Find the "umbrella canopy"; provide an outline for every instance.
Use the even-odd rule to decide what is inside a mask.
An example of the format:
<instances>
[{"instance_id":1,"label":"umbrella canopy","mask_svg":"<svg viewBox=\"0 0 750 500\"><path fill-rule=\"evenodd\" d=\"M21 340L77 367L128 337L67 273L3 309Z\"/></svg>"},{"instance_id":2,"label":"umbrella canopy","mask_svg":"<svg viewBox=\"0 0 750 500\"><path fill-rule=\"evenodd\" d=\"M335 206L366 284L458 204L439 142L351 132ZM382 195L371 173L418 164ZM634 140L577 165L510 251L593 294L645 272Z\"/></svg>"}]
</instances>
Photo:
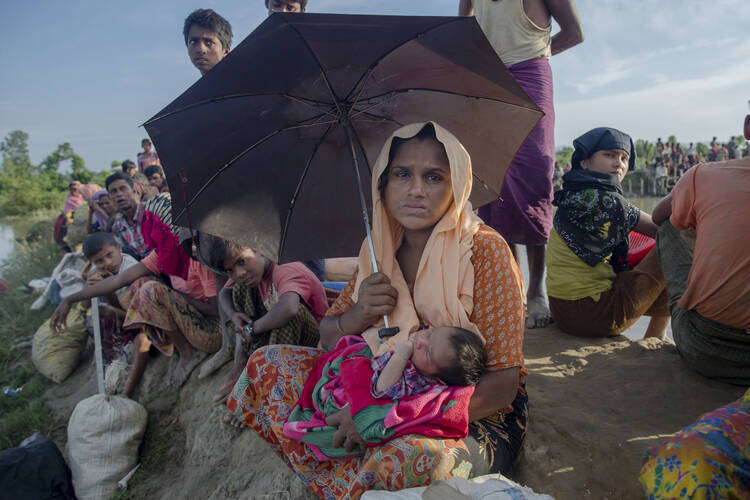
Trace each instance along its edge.
<instances>
[{"instance_id":1,"label":"umbrella canopy","mask_svg":"<svg viewBox=\"0 0 750 500\"><path fill-rule=\"evenodd\" d=\"M273 14L207 74L144 125L159 152L171 192L174 221L251 246L278 262L356 255L365 234L359 193L363 191L370 206L371 166L386 138L404 124L434 120L452 132L465 146L473 159L474 183L471 199L475 207L498 198L507 168L520 145L543 114L504 67L473 17L424 17L311 14ZM361 181L352 173L354 163Z\"/></svg>"}]
</instances>

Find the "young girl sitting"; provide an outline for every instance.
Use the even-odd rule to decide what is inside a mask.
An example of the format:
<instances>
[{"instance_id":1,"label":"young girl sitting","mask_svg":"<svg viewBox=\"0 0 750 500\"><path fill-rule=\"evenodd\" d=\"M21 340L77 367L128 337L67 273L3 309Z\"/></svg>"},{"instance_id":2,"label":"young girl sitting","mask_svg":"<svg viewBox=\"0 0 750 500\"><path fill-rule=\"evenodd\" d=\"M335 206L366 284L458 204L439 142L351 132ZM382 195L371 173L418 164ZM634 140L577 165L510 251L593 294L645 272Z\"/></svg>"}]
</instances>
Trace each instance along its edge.
<instances>
[{"instance_id":1,"label":"young girl sitting","mask_svg":"<svg viewBox=\"0 0 750 500\"><path fill-rule=\"evenodd\" d=\"M430 437L449 438L465 438L468 431L468 405L474 386L484 373L487 356L482 340L473 332L457 327L437 327L413 332L408 339L397 343L394 350L374 357L367 343L359 336L343 336L334 350L321 356L313 373L306 382L301 397L282 428L286 436L307 443L320 460L360 455L365 451L360 446L349 452L333 437L337 430L326 423L327 419L349 404L355 425L366 446L376 446L404 434L418 434Z\"/></svg>"},{"instance_id":2,"label":"young girl sitting","mask_svg":"<svg viewBox=\"0 0 750 500\"><path fill-rule=\"evenodd\" d=\"M563 176L563 188L555 194L554 203L558 208L554 218L547 255L547 286L551 310L556 323L565 333L585 337L601 337L617 335L626 330L643 314L653 316L645 336L663 338L669 319L664 283L656 253L651 250L634 269L629 270L627 262L630 230L653 237L657 229L649 214L642 212L623 197L620 183L629 169L635 166L635 150L631 137L614 128L600 127L590 131L575 140L571 171Z\"/></svg>"}]
</instances>

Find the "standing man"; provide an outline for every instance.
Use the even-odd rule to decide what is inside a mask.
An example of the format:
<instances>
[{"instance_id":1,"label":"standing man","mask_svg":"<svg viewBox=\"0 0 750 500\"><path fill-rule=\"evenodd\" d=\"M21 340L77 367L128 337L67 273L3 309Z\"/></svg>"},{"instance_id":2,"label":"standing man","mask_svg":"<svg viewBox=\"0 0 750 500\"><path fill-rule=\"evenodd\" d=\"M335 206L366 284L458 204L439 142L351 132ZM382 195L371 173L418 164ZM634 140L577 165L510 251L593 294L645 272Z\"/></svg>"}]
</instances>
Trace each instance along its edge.
<instances>
[{"instance_id":1,"label":"standing man","mask_svg":"<svg viewBox=\"0 0 750 500\"><path fill-rule=\"evenodd\" d=\"M304 13L306 8L307 0L265 0L265 5L268 10L268 16L275 12Z\"/></svg>"},{"instance_id":2,"label":"standing man","mask_svg":"<svg viewBox=\"0 0 750 500\"><path fill-rule=\"evenodd\" d=\"M518 245L526 245L529 267L529 279L527 291L528 328L543 327L553 321L543 289L543 279L547 244L553 216L552 204L554 163L555 159L553 89L552 74L548 58L583 42L583 31L573 0L459 0L459 15L466 16L474 15L493 47L519 84L544 112L544 116L528 136L516 155L506 175L500 199L480 209L479 214L486 223L498 231L510 245L514 255L518 260ZM551 22L554 18L561 30L551 37Z\"/></svg>"}]
</instances>

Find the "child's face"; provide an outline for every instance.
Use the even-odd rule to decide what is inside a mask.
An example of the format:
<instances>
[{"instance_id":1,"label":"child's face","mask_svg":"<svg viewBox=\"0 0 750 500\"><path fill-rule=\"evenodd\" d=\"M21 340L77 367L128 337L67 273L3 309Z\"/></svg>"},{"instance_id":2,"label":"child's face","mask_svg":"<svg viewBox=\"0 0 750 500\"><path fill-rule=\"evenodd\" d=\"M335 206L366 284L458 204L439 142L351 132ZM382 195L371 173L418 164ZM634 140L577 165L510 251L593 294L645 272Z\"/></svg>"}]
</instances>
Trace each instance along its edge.
<instances>
[{"instance_id":1,"label":"child's face","mask_svg":"<svg viewBox=\"0 0 750 500\"><path fill-rule=\"evenodd\" d=\"M413 351L411 360L415 367L421 374L439 378L440 372L442 368L450 365L455 361L455 354L452 345L450 341L451 329L442 327L437 327L414 332L410 336L413 346Z\"/></svg>"},{"instance_id":2,"label":"child's face","mask_svg":"<svg viewBox=\"0 0 750 500\"><path fill-rule=\"evenodd\" d=\"M115 209L114 205L111 199L108 195L104 195L99 198L98 203L99 205L107 214L111 214Z\"/></svg>"},{"instance_id":3,"label":"child's face","mask_svg":"<svg viewBox=\"0 0 750 500\"><path fill-rule=\"evenodd\" d=\"M101 250L91 256L90 261L96 267L97 271L109 273L109 274L113 275L118 273L121 265L122 259L120 248L120 246L105 245Z\"/></svg>"},{"instance_id":4,"label":"child's face","mask_svg":"<svg viewBox=\"0 0 750 500\"><path fill-rule=\"evenodd\" d=\"M267 4L268 6L268 16L275 12L286 12L299 13L304 12L299 1L291 0L268 0Z\"/></svg>"},{"instance_id":5,"label":"child's face","mask_svg":"<svg viewBox=\"0 0 750 500\"><path fill-rule=\"evenodd\" d=\"M630 156L626 151L617 149L611 150L601 150L596 152L590 157L580 162L583 169L594 171L607 174L613 174L617 175L618 179L622 181L628 170Z\"/></svg>"},{"instance_id":6,"label":"child's face","mask_svg":"<svg viewBox=\"0 0 750 500\"><path fill-rule=\"evenodd\" d=\"M244 249L231 255L224 261L223 266L228 272L230 277L236 282L243 285L251 287L257 287L262 280L266 265L266 261L264 257L250 248L244 248Z\"/></svg>"},{"instance_id":7,"label":"child's face","mask_svg":"<svg viewBox=\"0 0 750 500\"><path fill-rule=\"evenodd\" d=\"M207 73L210 70L222 59L229 53L229 47L225 48L214 31L197 25L192 25L188 33L187 46L190 59L196 68L203 74Z\"/></svg>"},{"instance_id":8,"label":"child's face","mask_svg":"<svg viewBox=\"0 0 750 500\"><path fill-rule=\"evenodd\" d=\"M145 153L149 153L152 147L152 145L150 141L143 141L142 143L142 147Z\"/></svg>"}]
</instances>

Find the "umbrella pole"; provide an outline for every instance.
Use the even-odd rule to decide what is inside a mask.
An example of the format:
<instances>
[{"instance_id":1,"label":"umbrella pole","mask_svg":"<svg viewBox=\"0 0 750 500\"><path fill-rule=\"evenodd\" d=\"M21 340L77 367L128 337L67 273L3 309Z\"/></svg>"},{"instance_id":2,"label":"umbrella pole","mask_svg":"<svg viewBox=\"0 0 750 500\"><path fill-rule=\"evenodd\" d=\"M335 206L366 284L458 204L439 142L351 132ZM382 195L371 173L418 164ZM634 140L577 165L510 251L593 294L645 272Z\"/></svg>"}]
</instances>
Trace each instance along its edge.
<instances>
[{"instance_id":1,"label":"umbrella pole","mask_svg":"<svg viewBox=\"0 0 750 500\"><path fill-rule=\"evenodd\" d=\"M352 138L350 129L350 125L347 121L343 126L349 143L355 179L357 186L363 218L366 230L367 239L370 252L371 262L374 272L378 272L378 267L374 252L374 247L371 232L369 218L367 212L366 203L361 183L361 177L359 171L356 150ZM385 327L380 329L378 333L381 340L385 337L389 337L395 335L399 332L399 327L390 327L387 315L383 316Z\"/></svg>"}]
</instances>

